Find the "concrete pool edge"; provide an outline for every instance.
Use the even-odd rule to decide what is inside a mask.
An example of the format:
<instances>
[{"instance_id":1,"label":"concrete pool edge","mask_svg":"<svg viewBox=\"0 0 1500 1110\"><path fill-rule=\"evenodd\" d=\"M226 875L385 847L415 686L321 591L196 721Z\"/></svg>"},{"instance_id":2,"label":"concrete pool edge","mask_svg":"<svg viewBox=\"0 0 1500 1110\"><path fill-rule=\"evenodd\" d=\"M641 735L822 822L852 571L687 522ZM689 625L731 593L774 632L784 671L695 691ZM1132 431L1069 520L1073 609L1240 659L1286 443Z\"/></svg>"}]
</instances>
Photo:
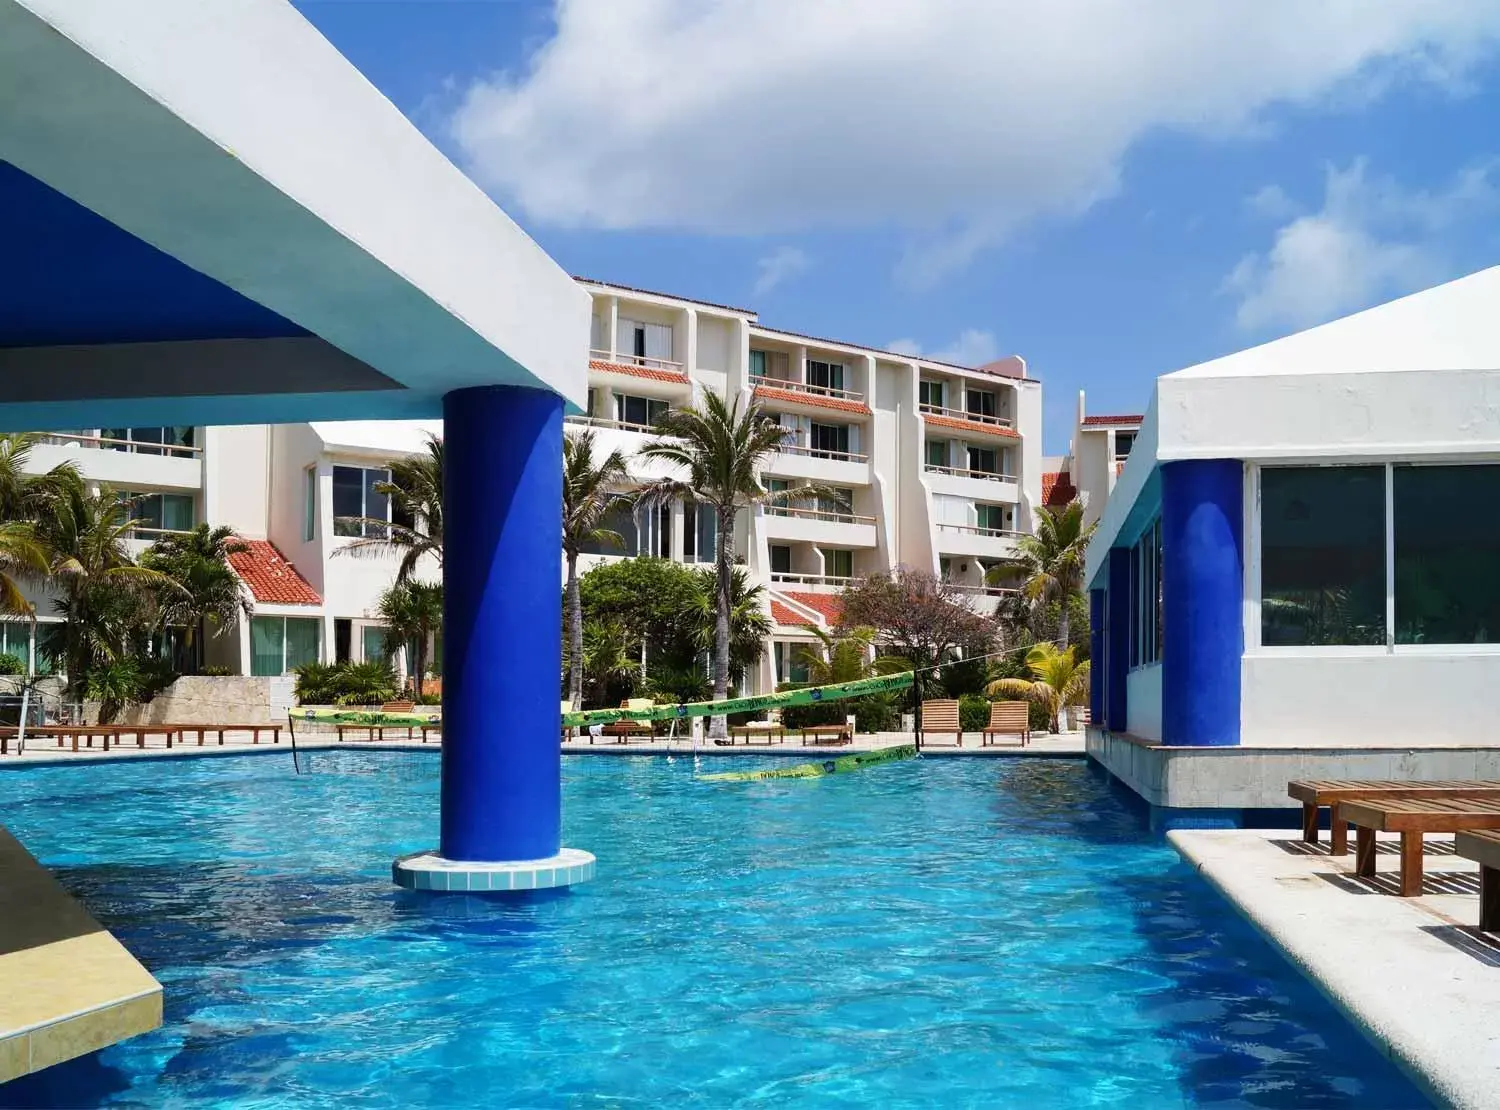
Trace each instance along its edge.
<instances>
[{"instance_id":1,"label":"concrete pool edge","mask_svg":"<svg viewBox=\"0 0 1500 1110\"><path fill-rule=\"evenodd\" d=\"M1493 1107L1500 1062L1500 1033L1484 1034L1497 1025L1473 1012L1472 999L1454 998L1454 982L1474 972L1476 960L1427 931L1444 919L1404 899L1378 894L1357 895L1320 879L1313 867L1333 868L1328 857L1292 856L1271 845L1265 830L1171 830L1166 838L1184 860L1331 1002L1384 1055L1395 1063L1435 1104L1473 1110ZM1383 930L1398 929L1401 960L1382 960ZM1245 867L1244 846L1258 840L1268 854L1263 866ZM1488 1003L1489 1016L1500 1014L1500 996Z\"/></svg>"}]
</instances>

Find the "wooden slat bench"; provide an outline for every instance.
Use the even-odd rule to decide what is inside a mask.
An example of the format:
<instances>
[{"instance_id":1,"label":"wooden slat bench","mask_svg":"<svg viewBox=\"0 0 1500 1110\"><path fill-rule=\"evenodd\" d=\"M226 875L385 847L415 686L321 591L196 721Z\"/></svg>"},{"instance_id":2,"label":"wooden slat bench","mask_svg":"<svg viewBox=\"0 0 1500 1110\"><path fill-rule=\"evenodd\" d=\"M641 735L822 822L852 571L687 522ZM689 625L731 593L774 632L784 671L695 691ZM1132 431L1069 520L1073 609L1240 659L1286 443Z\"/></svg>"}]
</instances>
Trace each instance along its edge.
<instances>
[{"instance_id":1,"label":"wooden slat bench","mask_svg":"<svg viewBox=\"0 0 1500 1110\"><path fill-rule=\"evenodd\" d=\"M1289 796L1303 803L1303 841L1315 845L1319 838L1318 810L1325 807L1333 811L1341 801L1373 798L1438 797L1461 795L1479 797L1500 796L1500 782L1455 780L1435 781L1413 780L1297 780L1288 783ZM1337 816L1337 812L1330 812L1330 855L1347 855L1347 827Z\"/></svg>"},{"instance_id":2,"label":"wooden slat bench","mask_svg":"<svg viewBox=\"0 0 1500 1110\"><path fill-rule=\"evenodd\" d=\"M753 722L742 725L730 727L730 735L731 743L737 738L743 738L748 747L752 737L758 738L765 737L768 744L773 737L778 744L785 741L785 729L779 722Z\"/></svg>"},{"instance_id":3,"label":"wooden slat bench","mask_svg":"<svg viewBox=\"0 0 1500 1110\"><path fill-rule=\"evenodd\" d=\"M1479 931L1500 933L1500 830L1460 831L1455 835L1456 854L1479 863L1481 880Z\"/></svg>"},{"instance_id":4,"label":"wooden slat bench","mask_svg":"<svg viewBox=\"0 0 1500 1110\"><path fill-rule=\"evenodd\" d=\"M812 738L810 742L815 745L835 745L852 744L853 739L851 730L847 723L842 724L811 725L798 729L801 740L806 744Z\"/></svg>"},{"instance_id":5,"label":"wooden slat bench","mask_svg":"<svg viewBox=\"0 0 1500 1110\"><path fill-rule=\"evenodd\" d=\"M929 743L928 736L933 734L942 735L952 733L955 737L954 745L962 747L961 719L959 701L952 699L934 699L921 702L921 734L923 743Z\"/></svg>"},{"instance_id":6,"label":"wooden slat bench","mask_svg":"<svg viewBox=\"0 0 1500 1110\"><path fill-rule=\"evenodd\" d=\"M279 744L279 736L284 726L277 724L255 723L230 723L228 724L183 724L176 726L180 741L185 745L190 735L196 735L198 747L204 746L206 734L216 734L219 746L223 746L225 742L225 734L229 732L250 732L253 745L258 745L262 732L270 732L273 744Z\"/></svg>"},{"instance_id":7,"label":"wooden slat bench","mask_svg":"<svg viewBox=\"0 0 1500 1110\"><path fill-rule=\"evenodd\" d=\"M1400 895L1413 898L1421 893L1423 865L1423 836L1428 833L1454 833L1471 830L1500 829L1500 797L1452 797L1415 797L1347 800L1337 804L1334 817L1356 826L1356 875L1367 878L1376 875L1376 832L1396 832L1400 834Z\"/></svg>"}]
</instances>

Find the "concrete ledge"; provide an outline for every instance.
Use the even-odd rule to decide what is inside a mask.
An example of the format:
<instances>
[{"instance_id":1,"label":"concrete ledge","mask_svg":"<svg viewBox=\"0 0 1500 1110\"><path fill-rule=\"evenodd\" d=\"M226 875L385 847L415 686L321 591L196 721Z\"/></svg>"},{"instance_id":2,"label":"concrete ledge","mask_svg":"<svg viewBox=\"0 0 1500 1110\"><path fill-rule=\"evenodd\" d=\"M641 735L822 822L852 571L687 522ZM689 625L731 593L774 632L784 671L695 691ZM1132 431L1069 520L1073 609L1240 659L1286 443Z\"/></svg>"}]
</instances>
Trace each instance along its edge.
<instances>
[{"instance_id":1,"label":"concrete ledge","mask_svg":"<svg viewBox=\"0 0 1500 1110\"><path fill-rule=\"evenodd\" d=\"M0 829L0 1004L0 1083L84 1054L158 1027L162 1020L162 987L109 932L105 931L7 831Z\"/></svg>"},{"instance_id":2,"label":"concrete ledge","mask_svg":"<svg viewBox=\"0 0 1500 1110\"><path fill-rule=\"evenodd\" d=\"M490 862L448 860L433 850L415 853L394 860L392 868L393 881L403 888L420 891L470 893L516 892L565 887L594 879L596 860L592 854L578 849L562 848L555 856L538 860Z\"/></svg>"},{"instance_id":3,"label":"concrete ledge","mask_svg":"<svg viewBox=\"0 0 1500 1110\"><path fill-rule=\"evenodd\" d=\"M1477 921L1478 901L1475 895L1443 893L1473 883L1473 866L1451 855L1433 853L1439 839L1429 838L1427 895L1407 900L1383 892L1382 880L1356 880L1351 874L1353 864L1303 849L1298 839L1282 834L1244 831L1171 831L1167 840L1385 1053L1440 1104L1476 1110L1496 1107L1500 1075L1500 943L1489 944L1463 925ZM1382 855L1385 871L1390 872L1395 856Z\"/></svg>"}]
</instances>

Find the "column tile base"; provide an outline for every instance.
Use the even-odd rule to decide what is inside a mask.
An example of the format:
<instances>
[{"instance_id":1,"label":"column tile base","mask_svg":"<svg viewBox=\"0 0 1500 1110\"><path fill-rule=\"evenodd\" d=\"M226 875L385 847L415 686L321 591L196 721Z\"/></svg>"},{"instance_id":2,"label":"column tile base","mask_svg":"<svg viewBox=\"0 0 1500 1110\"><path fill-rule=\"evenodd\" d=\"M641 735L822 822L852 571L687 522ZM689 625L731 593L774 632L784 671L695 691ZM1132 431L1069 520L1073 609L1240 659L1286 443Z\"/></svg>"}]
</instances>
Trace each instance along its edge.
<instances>
[{"instance_id":1,"label":"column tile base","mask_svg":"<svg viewBox=\"0 0 1500 1110\"><path fill-rule=\"evenodd\" d=\"M525 891L564 887L594 879L596 862L593 854L577 849L563 848L555 856L538 860L488 862L448 860L433 850L414 853L397 858L392 865L393 882L407 889L436 892L484 893Z\"/></svg>"}]
</instances>

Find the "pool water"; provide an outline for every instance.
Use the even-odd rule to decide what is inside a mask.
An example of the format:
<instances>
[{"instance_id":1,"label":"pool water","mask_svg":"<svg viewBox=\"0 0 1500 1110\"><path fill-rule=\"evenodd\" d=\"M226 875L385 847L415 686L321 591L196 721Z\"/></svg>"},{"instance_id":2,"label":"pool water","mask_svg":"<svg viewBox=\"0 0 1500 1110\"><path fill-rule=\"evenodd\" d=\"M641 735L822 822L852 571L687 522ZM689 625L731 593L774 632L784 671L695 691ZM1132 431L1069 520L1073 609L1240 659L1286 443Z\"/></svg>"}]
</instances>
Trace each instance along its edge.
<instances>
[{"instance_id":1,"label":"pool water","mask_svg":"<svg viewBox=\"0 0 1500 1110\"><path fill-rule=\"evenodd\" d=\"M1162 1107L1422 1107L1427 1101L1155 835L1097 771L1068 760L923 760L822 779L723 784L695 782L692 759L572 757L565 759L565 842L597 853L599 879L570 891L521 896L420 895L390 885L391 857L436 843L437 759L432 754L340 752L317 755L302 776L282 755L37 768L0 773L0 817L164 983L167 1021L161 1030L0 1088L0 1106L599 1106ZM755 766L718 757L704 771Z\"/></svg>"}]
</instances>

